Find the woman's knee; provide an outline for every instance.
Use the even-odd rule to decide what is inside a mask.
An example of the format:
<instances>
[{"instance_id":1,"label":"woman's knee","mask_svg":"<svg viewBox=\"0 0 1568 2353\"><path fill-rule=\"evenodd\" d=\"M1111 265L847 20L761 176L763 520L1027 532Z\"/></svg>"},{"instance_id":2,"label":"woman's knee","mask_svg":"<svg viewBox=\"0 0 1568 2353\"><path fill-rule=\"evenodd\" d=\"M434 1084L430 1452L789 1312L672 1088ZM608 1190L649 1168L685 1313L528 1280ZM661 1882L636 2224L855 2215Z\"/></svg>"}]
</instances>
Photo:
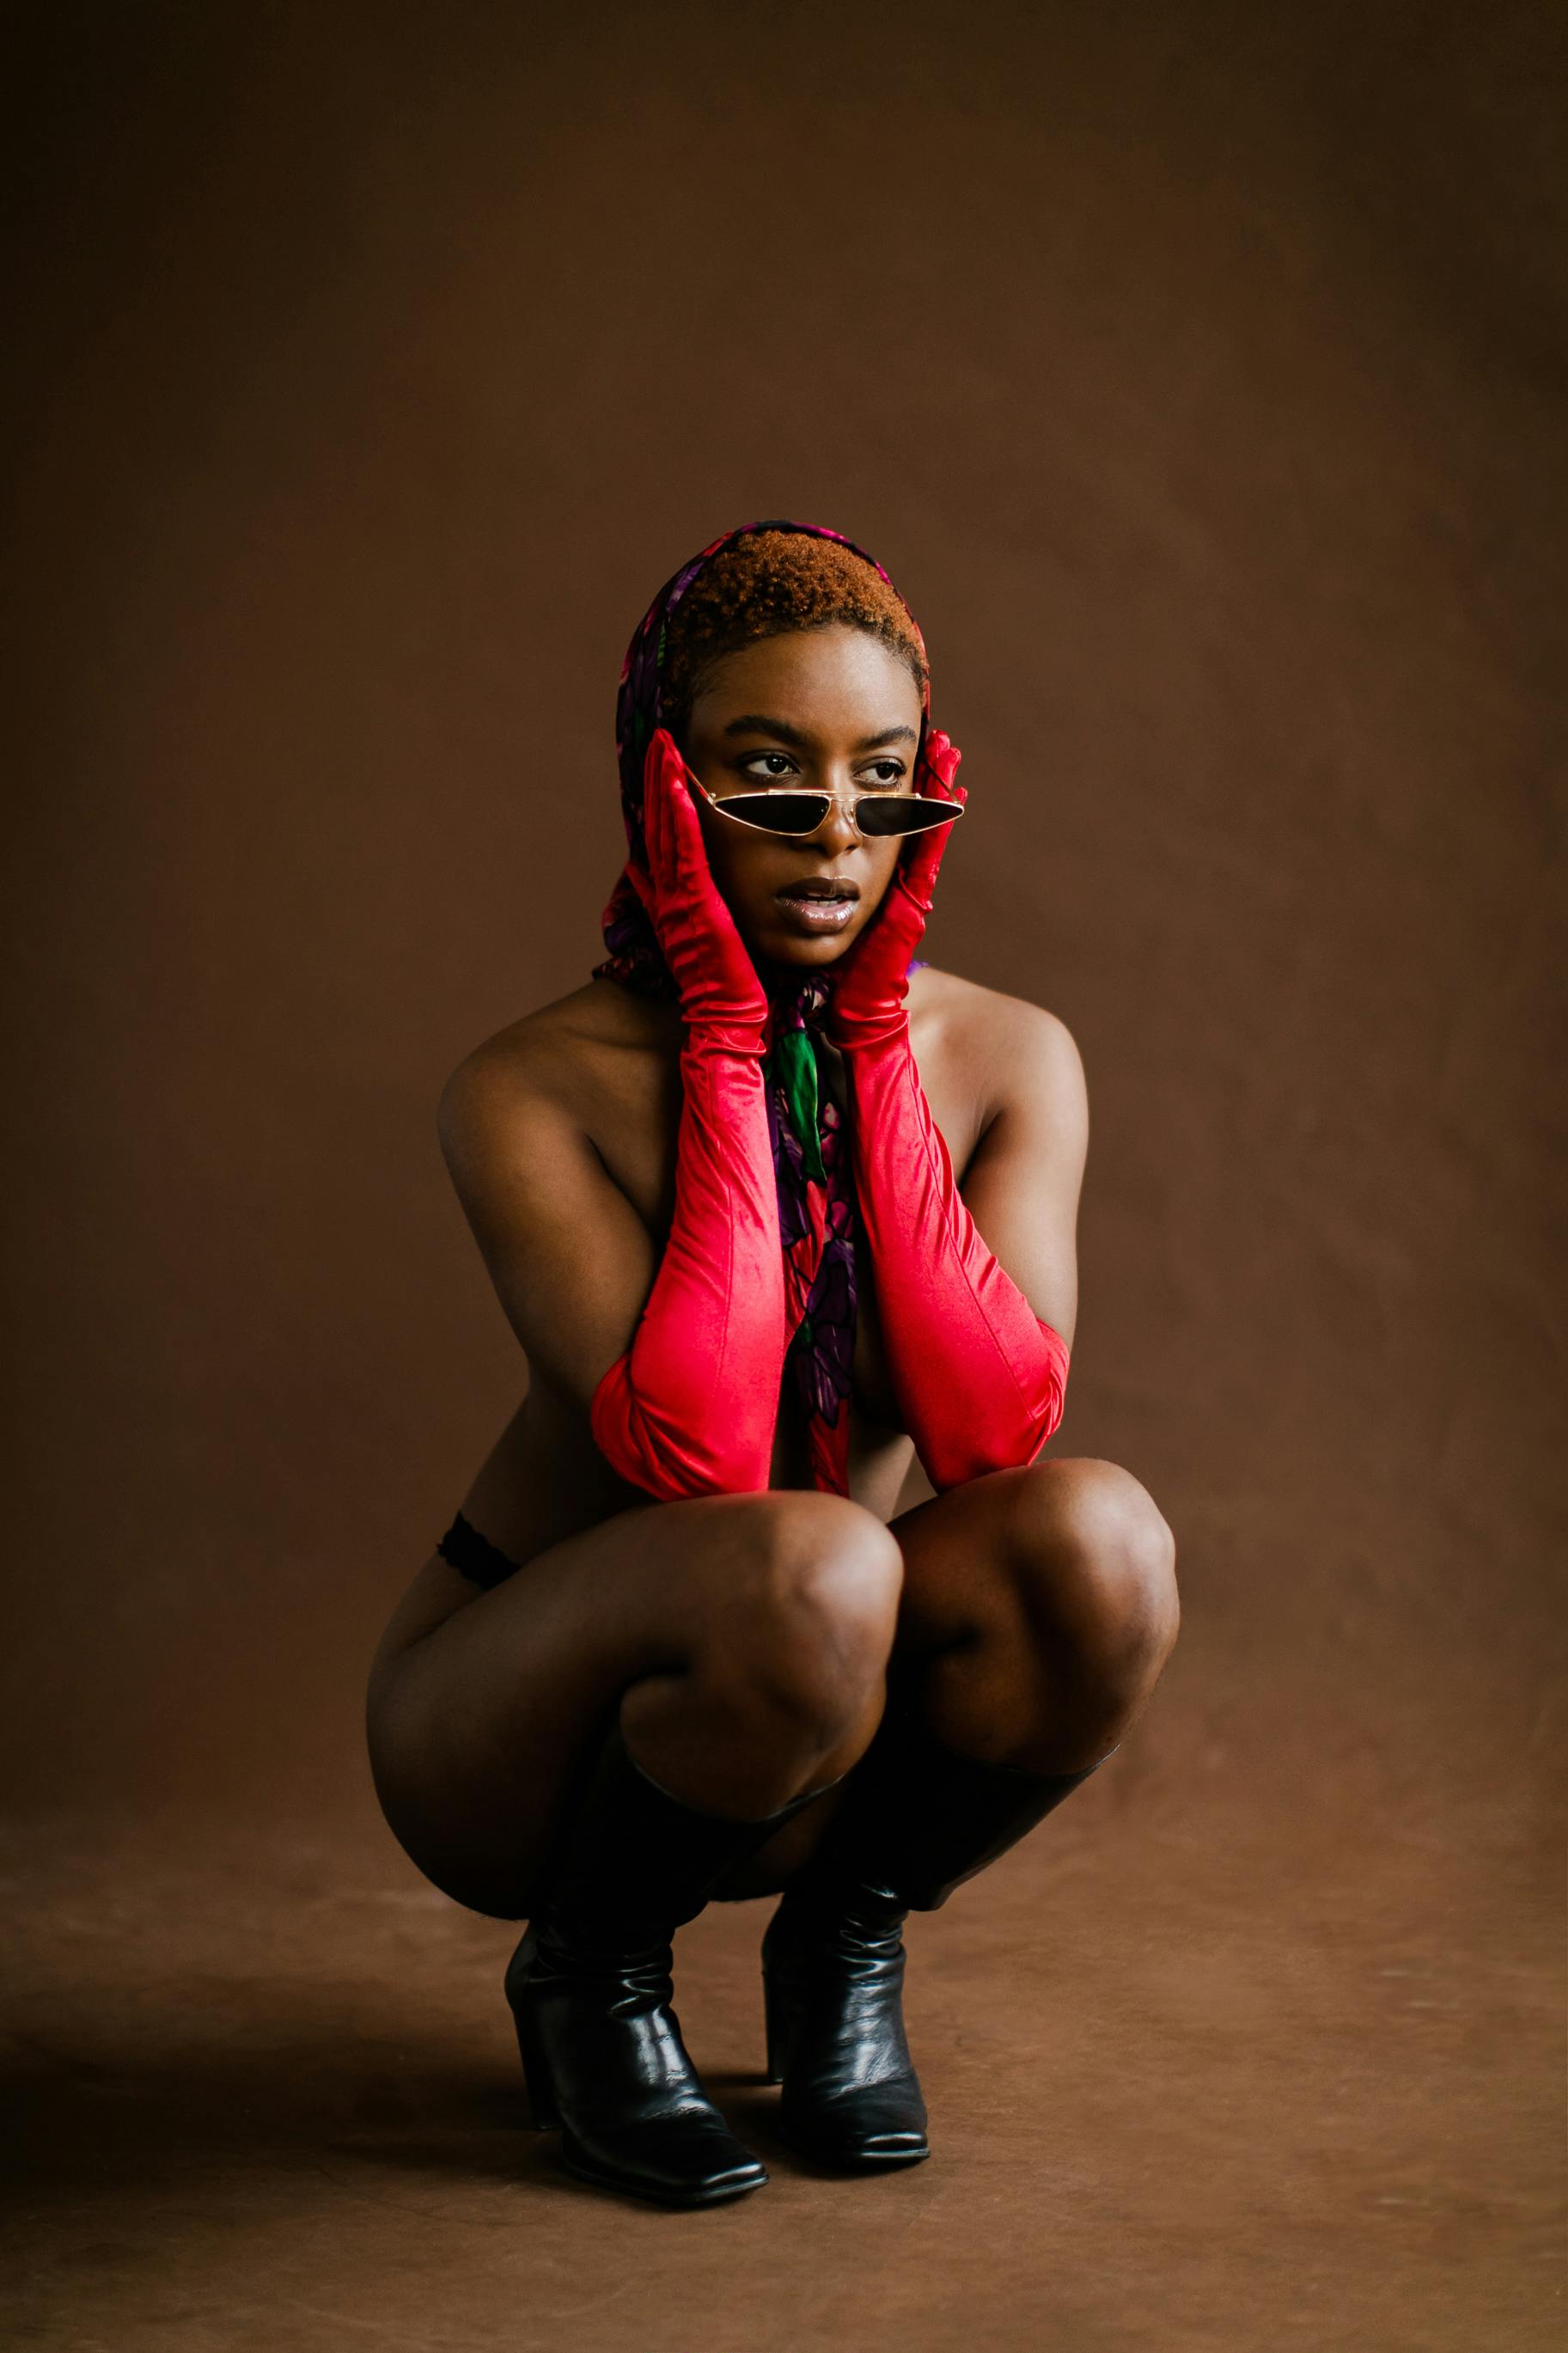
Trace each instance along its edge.
<instances>
[{"instance_id":1,"label":"woman's knee","mask_svg":"<svg viewBox=\"0 0 1568 2353\"><path fill-rule=\"evenodd\" d=\"M1173 1534L1148 1492L1132 1474L1110 1461L1079 1459L1037 1465L1016 1496L1010 1532L1010 1556L1022 1603L1044 1641L1079 1662L1084 1670L1136 1694L1156 1681L1176 1641L1180 1619Z\"/></svg>"},{"instance_id":2,"label":"woman's knee","mask_svg":"<svg viewBox=\"0 0 1568 2353\"><path fill-rule=\"evenodd\" d=\"M903 1560L897 1540L877 1516L850 1500L812 1491L770 1491L747 1500L745 1537L740 1573L728 1577L720 1619L710 1629L710 1646L729 1670L746 1674L773 1702L833 1729L862 1705L867 1684L883 1671L893 1642L903 1576Z\"/></svg>"}]
</instances>

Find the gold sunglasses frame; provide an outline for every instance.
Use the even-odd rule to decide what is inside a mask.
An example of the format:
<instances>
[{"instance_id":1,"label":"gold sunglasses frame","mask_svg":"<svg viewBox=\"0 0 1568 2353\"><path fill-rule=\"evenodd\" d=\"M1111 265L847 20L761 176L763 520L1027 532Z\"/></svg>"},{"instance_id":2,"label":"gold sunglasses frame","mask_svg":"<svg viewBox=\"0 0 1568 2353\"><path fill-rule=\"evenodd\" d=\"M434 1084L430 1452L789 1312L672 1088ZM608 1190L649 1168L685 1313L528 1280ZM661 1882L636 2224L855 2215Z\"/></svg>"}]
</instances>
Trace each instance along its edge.
<instances>
[{"instance_id":1,"label":"gold sunglasses frame","mask_svg":"<svg viewBox=\"0 0 1568 2353\"><path fill-rule=\"evenodd\" d=\"M964 804L942 801L933 795L866 792L847 797L808 789L801 797L820 797L829 804L815 826L805 832L753 824L750 819L735 817L724 807L725 801L742 798L763 800L772 797L768 793L713 795L687 765L684 774L712 807L749 831L799 843L814 839L826 822L832 805L847 807L851 824L863 840L912 840L935 830L937 824L964 815ZM867 834L859 825L858 810L866 800L885 804L893 800L911 800L943 810L943 818L931 824L891 834ZM793 793L802 788L789 787Z\"/></svg>"}]
</instances>

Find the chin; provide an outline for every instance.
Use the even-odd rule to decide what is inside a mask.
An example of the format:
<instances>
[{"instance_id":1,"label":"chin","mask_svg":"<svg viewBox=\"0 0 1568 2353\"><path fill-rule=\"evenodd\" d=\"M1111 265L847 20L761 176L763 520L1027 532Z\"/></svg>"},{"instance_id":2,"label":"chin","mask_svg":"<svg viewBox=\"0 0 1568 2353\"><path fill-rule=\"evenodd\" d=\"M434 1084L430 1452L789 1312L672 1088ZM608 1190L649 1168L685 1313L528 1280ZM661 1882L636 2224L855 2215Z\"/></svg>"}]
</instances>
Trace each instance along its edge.
<instances>
[{"instance_id":1,"label":"chin","mask_svg":"<svg viewBox=\"0 0 1568 2353\"><path fill-rule=\"evenodd\" d=\"M852 935L810 937L786 933L763 944L752 944L752 953L777 965L811 969L832 965L842 957L852 942Z\"/></svg>"}]
</instances>

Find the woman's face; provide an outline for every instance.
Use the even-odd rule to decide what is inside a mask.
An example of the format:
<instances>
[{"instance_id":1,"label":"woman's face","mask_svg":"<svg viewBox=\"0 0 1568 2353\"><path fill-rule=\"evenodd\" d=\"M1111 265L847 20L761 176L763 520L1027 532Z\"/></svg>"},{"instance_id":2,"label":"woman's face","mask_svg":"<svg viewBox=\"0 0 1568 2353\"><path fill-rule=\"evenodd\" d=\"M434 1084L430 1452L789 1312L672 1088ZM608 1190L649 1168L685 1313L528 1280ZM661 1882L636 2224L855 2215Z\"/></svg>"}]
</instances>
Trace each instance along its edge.
<instances>
[{"instance_id":1,"label":"woman's face","mask_svg":"<svg viewBox=\"0 0 1568 2353\"><path fill-rule=\"evenodd\" d=\"M682 731L681 749L700 781L714 795L777 788L843 794L911 791L921 716L921 698L910 668L888 646L858 627L836 624L763 639L722 658L707 674ZM831 966L872 920L898 867L900 837L863 838L837 801L819 832L805 840L768 835L724 816L694 795L714 880L761 974ZM791 895L803 886L830 883L848 889L847 906L825 919L821 902Z\"/></svg>"}]
</instances>

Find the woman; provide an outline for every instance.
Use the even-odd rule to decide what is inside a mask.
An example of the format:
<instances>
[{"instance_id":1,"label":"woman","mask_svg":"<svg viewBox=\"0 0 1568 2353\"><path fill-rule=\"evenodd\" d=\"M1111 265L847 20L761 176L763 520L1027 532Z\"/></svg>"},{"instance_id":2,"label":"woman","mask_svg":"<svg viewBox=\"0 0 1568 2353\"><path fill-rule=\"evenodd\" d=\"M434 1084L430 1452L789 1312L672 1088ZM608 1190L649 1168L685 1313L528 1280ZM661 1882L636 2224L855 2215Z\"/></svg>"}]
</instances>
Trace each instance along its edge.
<instances>
[{"instance_id":1,"label":"woman","mask_svg":"<svg viewBox=\"0 0 1568 2353\"><path fill-rule=\"evenodd\" d=\"M668 582L635 635L623 672L617 729L628 860L604 916L607 954L587 982L470 1052L444 1090L438 1124L449 1170L530 1370L530 1388L385 1630L371 1673L366 1720L374 1781L390 1827L423 1873L463 1905L529 1925L506 1973L535 2126L561 2128L563 2163L582 2179L669 2204L716 2203L768 2179L704 2093L672 2009L671 1936L708 1902L782 1894L762 1944L769 2081L781 2083L780 2129L801 2153L846 2170L879 2170L928 2157L927 2115L900 2018L904 1926L1015 1843L1102 1763L1148 1696L1176 1636L1173 1535L1142 1485L1108 1461L1035 1458L1060 1419L1076 1309L1075 1220L1088 1135L1082 1065L1056 1017L912 957L965 797L949 739L931 731L921 634L880 566L837 532L769 522L725 534ZM935 1494L893 1515L916 1450Z\"/></svg>"}]
</instances>

